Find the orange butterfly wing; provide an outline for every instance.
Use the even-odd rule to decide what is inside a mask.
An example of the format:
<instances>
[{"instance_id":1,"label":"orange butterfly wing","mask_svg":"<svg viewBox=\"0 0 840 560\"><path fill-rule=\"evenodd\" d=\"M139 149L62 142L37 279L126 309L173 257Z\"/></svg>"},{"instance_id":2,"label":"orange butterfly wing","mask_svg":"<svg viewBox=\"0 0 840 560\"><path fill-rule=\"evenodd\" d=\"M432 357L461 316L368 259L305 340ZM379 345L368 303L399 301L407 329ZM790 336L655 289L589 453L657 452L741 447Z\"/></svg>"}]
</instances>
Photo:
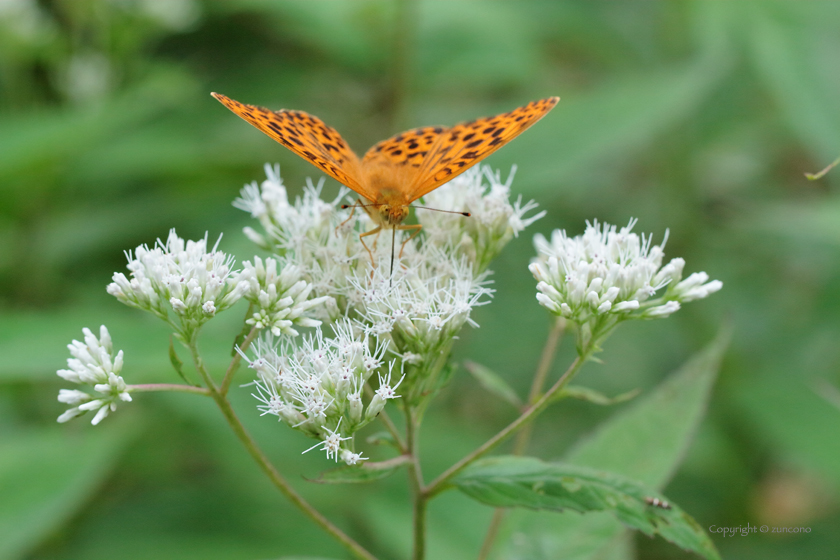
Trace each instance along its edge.
<instances>
[{"instance_id":1,"label":"orange butterfly wing","mask_svg":"<svg viewBox=\"0 0 840 560\"><path fill-rule=\"evenodd\" d=\"M559 97L550 97L493 117L482 118L455 126L442 131L416 171L416 179L406 187L405 195L409 203L419 198L462 173L509 142L545 116L559 101ZM414 163L417 156L407 161Z\"/></svg>"},{"instance_id":2,"label":"orange butterfly wing","mask_svg":"<svg viewBox=\"0 0 840 560\"><path fill-rule=\"evenodd\" d=\"M366 186L359 159L336 130L328 126L316 117L301 111L291 111L287 110L273 111L260 107L240 103L221 94L211 94L233 112L252 125L343 184L370 200L374 201L377 193Z\"/></svg>"},{"instance_id":3,"label":"orange butterfly wing","mask_svg":"<svg viewBox=\"0 0 840 560\"><path fill-rule=\"evenodd\" d=\"M447 128L430 126L409 130L378 143L368 150L361 163L367 184L379 194L376 203L409 204L406 188L416 182L421 168L442 134L446 132Z\"/></svg>"}]
</instances>

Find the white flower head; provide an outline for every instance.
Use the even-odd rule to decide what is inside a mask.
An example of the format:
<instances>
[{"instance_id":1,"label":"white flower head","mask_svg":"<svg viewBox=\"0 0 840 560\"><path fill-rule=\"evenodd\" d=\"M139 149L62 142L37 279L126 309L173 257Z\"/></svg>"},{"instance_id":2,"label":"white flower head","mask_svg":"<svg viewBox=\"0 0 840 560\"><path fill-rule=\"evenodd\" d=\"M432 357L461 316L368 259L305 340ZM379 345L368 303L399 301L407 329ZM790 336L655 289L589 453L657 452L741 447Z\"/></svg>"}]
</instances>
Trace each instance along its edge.
<instances>
[{"instance_id":1,"label":"white flower head","mask_svg":"<svg viewBox=\"0 0 840 560\"><path fill-rule=\"evenodd\" d=\"M631 232L637 220L632 220L623 228L589 221L583 235L569 237L564 230L554 230L550 242L540 235L535 236L534 241L538 254L529 267L537 282L537 300L554 314L593 329L597 322L603 329L622 319L665 317L678 310L682 303L707 296L723 287L720 281L709 281L706 273L696 273L681 281L685 261L680 258L673 259L663 267L664 248L668 233L660 245L652 245L652 237Z\"/></svg>"},{"instance_id":2,"label":"white flower head","mask_svg":"<svg viewBox=\"0 0 840 560\"><path fill-rule=\"evenodd\" d=\"M342 437L338 431L341 420L339 422L334 429L324 428L325 433L321 442L316 444L302 452L302 454L306 453L320 446L321 450L326 451L327 459L333 459L337 462L340 455L344 456L344 451L341 447L343 442L352 439L351 437Z\"/></svg>"},{"instance_id":3,"label":"white flower head","mask_svg":"<svg viewBox=\"0 0 840 560\"><path fill-rule=\"evenodd\" d=\"M113 282L107 286L108 293L127 305L152 312L163 319L169 321L169 309L174 312L180 323L180 331L184 333L203 324L217 313L231 307L242 295L248 284L239 285L232 274L233 258L218 250L219 239L213 247L208 247L208 237L194 241L180 238L173 228L164 242L159 239L153 248L143 244L127 254L130 279L123 273L114 273Z\"/></svg>"},{"instance_id":4,"label":"white flower head","mask_svg":"<svg viewBox=\"0 0 840 560\"><path fill-rule=\"evenodd\" d=\"M398 387L404 381L405 375L404 373L397 383L392 388L391 383L393 365L393 361L386 376L379 375L379 386L375 392L374 396L365 414L368 419L372 419L380 414L388 400L399 398L400 396L397 392Z\"/></svg>"},{"instance_id":5,"label":"white flower head","mask_svg":"<svg viewBox=\"0 0 840 560\"><path fill-rule=\"evenodd\" d=\"M423 197L423 204L428 207L453 212L470 212L469 218L457 214L418 210L418 217L425 230L429 242L441 245L457 246L461 252L469 257L478 271L483 271L509 241L531 224L545 215L545 210L526 217L538 205L533 201L523 204L521 196L512 203L510 189L516 170L514 165L506 181L502 181L498 170L494 171L488 165L477 165Z\"/></svg>"},{"instance_id":6,"label":"white flower head","mask_svg":"<svg viewBox=\"0 0 840 560\"><path fill-rule=\"evenodd\" d=\"M89 391L60 389L58 401L72 406L58 418L58 422L65 422L88 411L96 411L91 423L96 425L111 412L116 410L119 401L130 402L131 398L128 387L120 375L123 365L123 351L119 350L115 356L110 335L106 327L102 324L98 338L87 328L83 329L84 342L74 340L68 346L72 357L67 360L68 369L57 370L57 374L65 380L87 387Z\"/></svg>"},{"instance_id":7,"label":"white flower head","mask_svg":"<svg viewBox=\"0 0 840 560\"><path fill-rule=\"evenodd\" d=\"M243 297L254 305L255 310L252 316L246 322L259 328L269 330L275 337L283 334L297 337L298 333L292 326L315 327L322 323L311 316L314 309L327 303L331 299L328 295L309 299L313 286L303 279L303 273L300 267L292 264L286 264L273 258L268 258L264 261L258 257L254 257L254 265L249 261L243 262L243 271L236 276L234 281L238 286L242 286ZM282 266L282 270L278 273L278 265Z\"/></svg>"},{"instance_id":8,"label":"white flower head","mask_svg":"<svg viewBox=\"0 0 840 560\"><path fill-rule=\"evenodd\" d=\"M370 335L387 344L390 352L401 358L411 394L418 396L432 391L443 364L453 342L465 325L478 326L471 316L473 308L488 303L493 291L487 285L487 272L476 274L474 266L466 256L455 254L433 244L424 244L396 264L392 274L387 260L381 259L375 269L359 273L350 281L355 295L353 307Z\"/></svg>"},{"instance_id":9,"label":"white flower head","mask_svg":"<svg viewBox=\"0 0 840 560\"><path fill-rule=\"evenodd\" d=\"M335 458L340 442L353 437L354 433L370 421L364 416L363 387L383 363L387 345L374 339L355 324L345 319L333 325L333 338L325 337L320 327L312 334L302 336L298 347L287 336L278 342L269 333L256 341L251 350L256 357L251 359L243 354L257 374L255 397L259 400L258 408L262 415L274 415L294 428L320 441L330 457ZM343 433L348 437L336 440L339 425L343 425Z\"/></svg>"}]
</instances>

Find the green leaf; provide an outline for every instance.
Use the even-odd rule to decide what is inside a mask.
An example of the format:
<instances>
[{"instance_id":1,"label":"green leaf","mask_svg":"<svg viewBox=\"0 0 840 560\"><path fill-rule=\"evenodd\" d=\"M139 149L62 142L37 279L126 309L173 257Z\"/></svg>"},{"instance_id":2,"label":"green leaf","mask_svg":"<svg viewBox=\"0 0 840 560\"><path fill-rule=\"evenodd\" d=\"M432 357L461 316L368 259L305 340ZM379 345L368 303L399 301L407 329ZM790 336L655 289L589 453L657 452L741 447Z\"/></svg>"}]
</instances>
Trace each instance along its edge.
<instances>
[{"instance_id":1,"label":"green leaf","mask_svg":"<svg viewBox=\"0 0 840 560\"><path fill-rule=\"evenodd\" d=\"M618 412L598 428L595 434L575 447L565 458L565 462L609 471L635 479L654 489L663 489L690 445L690 439L703 417L723 353L728 345L729 329L725 328L706 348L697 354L655 390ZM524 534L526 538L508 542L503 557L544 558L561 558L572 560L588 560L599 558L613 548L623 531L623 526L612 517L600 514L581 516L566 514L551 516L525 511L518 511L509 517L507 534Z\"/></svg>"},{"instance_id":2,"label":"green leaf","mask_svg":"<svg viewBox=\"0 0 840 560\"><path fill-rule=\"evenodd\" d=\"M170 362L178 375L189 385L196 385L189 381L185 375L183 369L183 362L179 357L174 346L174 340L172 334L170 337L169 352L169 356Z\"/></svg>"},{"instance_id":3,"label":"green leaf","mask_svg":"<svg viewBox=\"0 0 840 560\"><path fill-rule=\"evenodd\" d=\"M0 558L16 558L35 548L42 540L78 511L109 475L126 443L131 439L131 431L114 423L109 427L86 427L82 433L71 434L66 428L52 428L22 432L0 438L0 540Z\"/></svg>"},{"instance_id":4,"label":"green leaf","mask_svg":"<svg viewBox=\"0 0 840 560\"><path fill-rule=\"evenodd\" d=\"M329 559L321 557L299 556L285 556L277 559L278 560L335 560L333 559Z\"/></svg>"},{"instance_id":5,"label":"green leaf","mask_svg":"<svg viewBox=\"0 0 840 560\"><path fill-rule=\"evenodd\" d=\"M365 441L369 444L374 445L388 445L393 447L396 449L400 449L391 433L386 431L382 431L373 434L367 437Z\"/></svg>"},{"instance_id":6,"label":"green leaf","mask_svg":"<svg viewBox=\"0 0 840 560\"><path fill-rule=\"evenodd\" d=\"M556 511L572 510L582 513L597 511L608 511L627 526L649 535L657 534L686 550L694 552L708 559L719 559L719 555L704 529L677 506L672 504L667 508L649 505L646 500L652 497L662 498L635 481L615 474L574 465L546 463L538 459L527 457L504 456L479 460L464 471L452 481L462 492L481 502L494 507L523 507Z\"/></svg>"},{"instance_id":7,"label":"green leaf","mask_svg":"<svg viewBox=\"0 0 840 560\"><path fill-rule=\"evenodd\" d=\"M742 21L749 47L747 51L759 78L763 80L770 94L775 98L788 125L799 137L804 144L811 147L818 156L826 159L835 157L840 138L840 105L837 101L835 73L827 70L827 65L840 45L833 27L837 25L826 11L831 3L822 5L815 3L776 3L752 2L743 4L744 12ZM828 33L814 32L824 25L831 29Z\"/></svg>"},{"instance_id":8,"label":"green leaf","mask_svg":"<svg viewBox=\"0 0 840 560\"><path fill-rule=\"evenodd\" d=\"M490 393L509 403L518 409L522 407L523 403L514 390L496 373L483 365L470 361L464 361L464 368L475 378L482 387Z\"/></svg>"},{"instance_id":9,"label":"green leaf","mask_svg":"<svg viewBox=\"0 0 840 560\"><path fill-rule=\"evenodd\" d=\"M564 398L573 398L586 401L603 406L618 404L632 399L640 393L641 389L635 389L618 395L612 398L590 388L579 386L568 386L555 397L555 400L560 400Z\"/></svg>"},{"instance_id":10,"label":"green leaf","mask_svg":"<svg viewBox=\"0 0 840 560\"><path fill-rule=\"evenodd\" d=\"M385 478L393 474L411 460L406 456L399 456L393 459L385 461L373 463L362 463L361 465L345 466L329 470L322 472L316 479L307 479L308 481L321 484L351 484L366 483Z\"/></svg>"},{"instance_id":11,"label":"green leaf","mask_svg":"<svg viewBox=\"0 0 840 560\"><path fill-rule=\"evenodd\" d=\"M724 328L706 348L692 358L652 393L614 416L600 427L593 436L572 449L564 460L572 463L615 472L632 478L658 489L662 488L670 479L690 444L690 439L703 417L714 381L730 337L730 329Z\"/></svg>"},{"instance_id":12,"label":"green leaf","mask_svg":"<svg viewBox=\"0 0 840 560\"><path fill-rule=\"evenodd\" d=\"M511 163L517 163L520 169L529 169L527 175L517 180L518 190L530 196L554 188L558 181L577 176L619 156L628 157L662 134L690 118L714 90L731 65L715 57L708 57L686 66L643 75L632 74L582 94L566 96L542 124L528 131L529 141L522 143L513 142L493 158L494 165L504 169Z\"/></svg>"}]
</instances>

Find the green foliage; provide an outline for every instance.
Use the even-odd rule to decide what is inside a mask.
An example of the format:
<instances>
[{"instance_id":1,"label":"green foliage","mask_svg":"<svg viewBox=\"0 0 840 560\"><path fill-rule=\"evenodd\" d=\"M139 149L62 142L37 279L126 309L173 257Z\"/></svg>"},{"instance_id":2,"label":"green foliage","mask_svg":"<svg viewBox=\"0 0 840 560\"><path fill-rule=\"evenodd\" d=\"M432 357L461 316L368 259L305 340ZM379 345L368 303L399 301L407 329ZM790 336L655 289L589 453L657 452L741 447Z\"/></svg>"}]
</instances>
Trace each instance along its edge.
<instances>
[{"instance_id":1,"label":"green foliage","mask_svg":"<svg viewBox=\"0 0 840 560\"><path fill-rule=\"evenodd\" d=\"M557 396L557 401L566 398L573 398L604 406L618 404L632 399L641 392L638 388L618 395L614 397L609 397L599 392L586 387L570 385L561 391Z\"/></svg>"},{"instance_id":2,"label":"green foliage","mask_svg":"<svg viewBox=\"0 0 840 560\"><path fill-rule=\"evenodd\" d=\"M649 535L658 534L672 543L710 559L720 558L705 530L687 514L670 502L667 509L649 505L646 501L654 494L639 483L612 473L567 464L547 463L531 457L504 456L480 460L470 466L453 480L457 488L474 499L493 507L523 507L538 510L551 510L559 512L570 510L584 514L606 510L627 526Z\"/></svg>"},{"instance_id":3,"label":"green foliage","mask_svg":"<svg viewBox=\"0 0 840 560\"><path fill-rule=\"evenodd\" d=\"M483 388L491 394L507 402L517 409L519 409L524 405L516 393L507 383L503 378L487 367L475 362L468 361L464 363L464 367L476 380Z\"/></svg>"},{"instance_id":4,"label":"green foliage","mask_svg":"<svg viewBox=\"0 0 840 560\"><path fill-rule=\"evenodd\" d=\"M55 370L65 366L67 344L82 328L107 324L118 347L125 349L128 383L179 382L167 358L168 332L150 319L123 308L103 292L114 270L124 270L123 251L165 236L170 227L191 238L224 232L222 248L246 260L257 250L239 233L249 218L229 206L242 184L260 179L264 162L279 162L290 189L319 173L237 119L208 95L220 90L236 99L278 108L309 110L340 130L357 152L403 128L459 121L504 111L536 98L560 94L561 102L549 116L487 161L506 174L510 164L519 164L513 190L536 198L549 215L533 226L544 233L562 227L579 234L587 218L622 223L639 216L640 226L658 237L670 228L667 256L684 256L690 270L705 270L725 283L721 293L664 321L619 329L578 382L605 396L640 388L648 392L686 356L702 346L726 311L735 333L695 449L686 446L705 406L638 398L590 440L568 450L614 411L567 398L536 424L533 454L618 473L659 489L673 477L668 493L704 525L755 523L766 515L815 528L808 536L714 538L724 557L747 559L827 558L836 553L839 413L813 388L823 382L840 386L840 181L836 168L818 181L807 181L803 172L822 169L840 153L840 8L837 2L332 1L328 10L315 1L12 1L0 16L0 433L16 442L15 449L41 449L46 478L28 466L17 465L13 493L0 495L0 508L8 508L7 495L68 500L46 512L27 516L24 506L2 516L6 558L273 558L282 555L342 556L280 500L245 460L208 403L191 395L138 395L132 405L147 421L140 425L137 449L114 445L109 431L128 410L93 429L83 420L51 432L61 408ZM494 267L495 301L474 315L481 329L464 333L455 355L488 365L515 394L525 395L544 340L548 321L534 301L534 284L526 269L532 250L529 236L515 240ZM629 538L610 514L512 514L507 530L534 537L531 551L501 546L510 558L680 558L677 548ZM424 466L433 475L510 421L513 411L459 372L427 415ZM320 507L384 557L403 557L410 512L403 510L399 475L364 486L304 485ZM445 494L430 529L437 559L474 557L489 517L477 503ZM296 457L292 450L310 443L257 416L244 372L231 386L238 412L282 470L314 476L324 469L323 457ZM227 364L245 307L212 320L200 343L216 374ZM778 472L817 481L804 488L773 485ZM695 390L704 401L712 381L701 377L673 389ZM90 439L89 455L67 449L77 429ZM802 509L770 505L766 497L795 494ZM555 378L572 359L568 342L560 349ZM87 472L74 487L62 473ZM625 420L640 428L631 437L619 425ZM681 417L653 411L658 405L681 411Z\"/></svg>"},{"instance_id":5,"label":"green foliage","mask_svg":"<svg viewBox=\"0 0 840 560\"><path fill-rule=\"evenodd\" d=\"M120 426L111 426L104 436L95 433L69 434L55 427L7 432L0 439L0 492L4 498L0 502L0 558L18 558L36 548L42 540L71 519L91 499L112 473L120 454L136 432L123 421Z\"/></svg>"},{"instance_id":6,"label":"green foliage","mask_svg":"<svg viewBox=\"0 0 840 560\"><path fill-rule=\"evenodd\" d=\"M599 426L593 435L571 450L564 458L565 463L610 472L635 480L640 484L658 490L663 488L681 461L705 412L722 357L729 341L729 331L725 328L717 338L652 392L616 414ZM548 516L526 513L515 516L511 523L512 531L526 534L530 538L510 542L511 556L531 559L544 558L597 558L614 547L622 532L621 525L606 515L574 515Z\"/></svg>"},{"instance_id":7,"label":"green foliage","mask_svg":"<svg viewBox=\"0 0 840 560\"><path fill-rule=\"evenodd\" d=\"M392 475L405 465L408 459L401 456L396 459L380 463L363 463L359 465L348 466L344 466L322 472L315 478L309 481L322 484L352 484L367 483L382 479Z\"/></svg>"}]
</instances>

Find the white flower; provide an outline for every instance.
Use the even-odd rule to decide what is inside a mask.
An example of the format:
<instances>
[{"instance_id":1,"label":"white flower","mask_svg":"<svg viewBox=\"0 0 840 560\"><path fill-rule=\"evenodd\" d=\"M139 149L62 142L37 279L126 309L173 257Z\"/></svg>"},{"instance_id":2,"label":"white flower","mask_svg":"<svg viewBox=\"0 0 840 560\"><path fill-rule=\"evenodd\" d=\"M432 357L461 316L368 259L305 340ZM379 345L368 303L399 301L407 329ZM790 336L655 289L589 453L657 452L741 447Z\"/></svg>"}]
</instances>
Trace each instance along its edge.
<instances>
[{"instance_id":1,"label":"white flower","mask_svg":"<svg viewBox=\"0 0 840 560\"><path fill-rule=\"evenodd\" d=\"M314 438L321 440L330 457L334 457L333 444L352 438L353 434L371 420L364 414L363 387L382 364L386 348L348 320L343 320L333 325L333 338L326 338L319 327L313 334L303 336L299 347L294 346L290 339L285 337L277 344L271 334L258 339L251 348L256 357L248 365L257 372L257 392L254 396L260 401L258 408L263 415L274 415L294 428ZM340 424L349 438L334 440Z\"/></svg>"},{"instance_id":2,"label":"white flower","mask_svg":"<svg viewBox=\"0 0 840 560\"><path fill-rule=\"evenodd\" d=\"M631 233L636 221L632 219L627 226L620 229L606 224L588 223L584 234L571 238L562 230L552 232L551 243L538 234L534 241L538 254L529 267L537 282L537 301L553 313L592 329L596 328L607 329L621 319L665 317L678 310L681 303L705 297L723 287L721 281L708 282L708 274L696 272L680 283L685 262L679 257L662 266L667 232L661 245L652 245L652 237Z\"/></svg>"},{"instance_id":3,"label":"white flower","mask_svg":"<svg viewBox=\"0 0 840 560\"><path fill-rule=\"evenodd\" d=\"M428 210L418 210L418 219L423 226L430 243L455 246L464 254L468 255L478 271L483 271L509 241L531 224L545 215L545 210L526 218L526 214L538 206L533 200L523 205L521 195L511 205L510 198L510 188L517 167L513 167L506 181L502 183L498 169L495 173L488 165L474 167L423 197L423 206L451 212L470 212L470 218L450 213L436 212Z\"/></svg>"},{"instance_id":4,"label":"white flower","mask_svg":"<svg viewBox=\"0 0 840 560\"><path fill-rule=\"evenodd\" d=\"M339 426L337 425L335 429L331 430L327 428L324 430L327 432L322 441L302 452L302 454L306 453L320 446L320 449L326 451L327 459L333 458L337 462L340 453L343 457L345 452L342 452L341 445L342 442L352 439L351 437L341 437L341 435L338 431Z\"/></svg>"},{"instance_id":5,"label":"white flower","mask_svg":"<svg viewBox=\"0 0 840 560\"><path fill-rule=\"evenodd\" d=\"M255 306L256 310L247 323L262 329L269 329L275 337L284 334L296 337L299 333L291 326L316 327L322 322L309 316L310 309L323 305L332 298L325 296L307 299L312 291L312 285L302 279L302 270L296 265L286 265L278 275L278 261L272 258L267 258L264 263L259 257L254 257L254 265L247 261L243 263L243 270L234 281L239 285L247 286L242 295Z\"/></svg>"},{"instance_id":6,"label":"white flower","mask_svg":"<svg viewBox=\"0 0 840 560\"><path fill-rule=\"evenodd\" d=\"M58 422L65 422L88 411L97 411L92 420L92 424L96 425L111 412L116 410L118 401L128 402L132 400L127 386L120 374L123 364L123 351L119 351L114 355L112 342L107 328L103 325L98 339L88 328L83 329L84 342L74 340L68 346L72 357L67 360L68 369L57 370L57 374L64 379L80 385L86 385L93 393L77 390L60 389L58 401L72 406L58 418Z\"/></svg>"},{"instance_id":7,"label":"white flower","mask_svg":"<svg viewBox=\"0 0 840 560\"><path fill-rule=\"evenodd\" d=\"M396 391L406 376L404 374L395 385L391 388L391 379L392 373L390 370L386 377L379 375L379 386L375 393L373 398L366 412L366 416L369 420L375 418L382 410L388 400L400 398Z\"/></svg>"},{"instance_id":8,"label":"white flower","mask_svg":"<svg viewBox=\"0 0 840 560\"><path fill-rule=\"evenodd\" d=\"M341 451L341 459L348 465L354 465L362 461L369 460L365 457L362 457L361 453L355 453L345 449Z\"/></svg>"},{"instance_id":9,"label":"white flower","mask_svg":"<svg viewBox=\"0 0 840 560\"><path fill-rule=\"evenodd\" d=\"M165 243L159 239L153 248L143 245L137 247L134 253L127 253L130 280L122 273L115 273L107 291L125 304L152 312L170 322L168 311L173 310L180 322L182 335L201 325L218 312L231 307L242 295L248 284L239 285L232 276L233 258L217 249L219 241L209 250L207 237L196 241L184 241L172 229Z\"/></svg>"}]
</instances>

